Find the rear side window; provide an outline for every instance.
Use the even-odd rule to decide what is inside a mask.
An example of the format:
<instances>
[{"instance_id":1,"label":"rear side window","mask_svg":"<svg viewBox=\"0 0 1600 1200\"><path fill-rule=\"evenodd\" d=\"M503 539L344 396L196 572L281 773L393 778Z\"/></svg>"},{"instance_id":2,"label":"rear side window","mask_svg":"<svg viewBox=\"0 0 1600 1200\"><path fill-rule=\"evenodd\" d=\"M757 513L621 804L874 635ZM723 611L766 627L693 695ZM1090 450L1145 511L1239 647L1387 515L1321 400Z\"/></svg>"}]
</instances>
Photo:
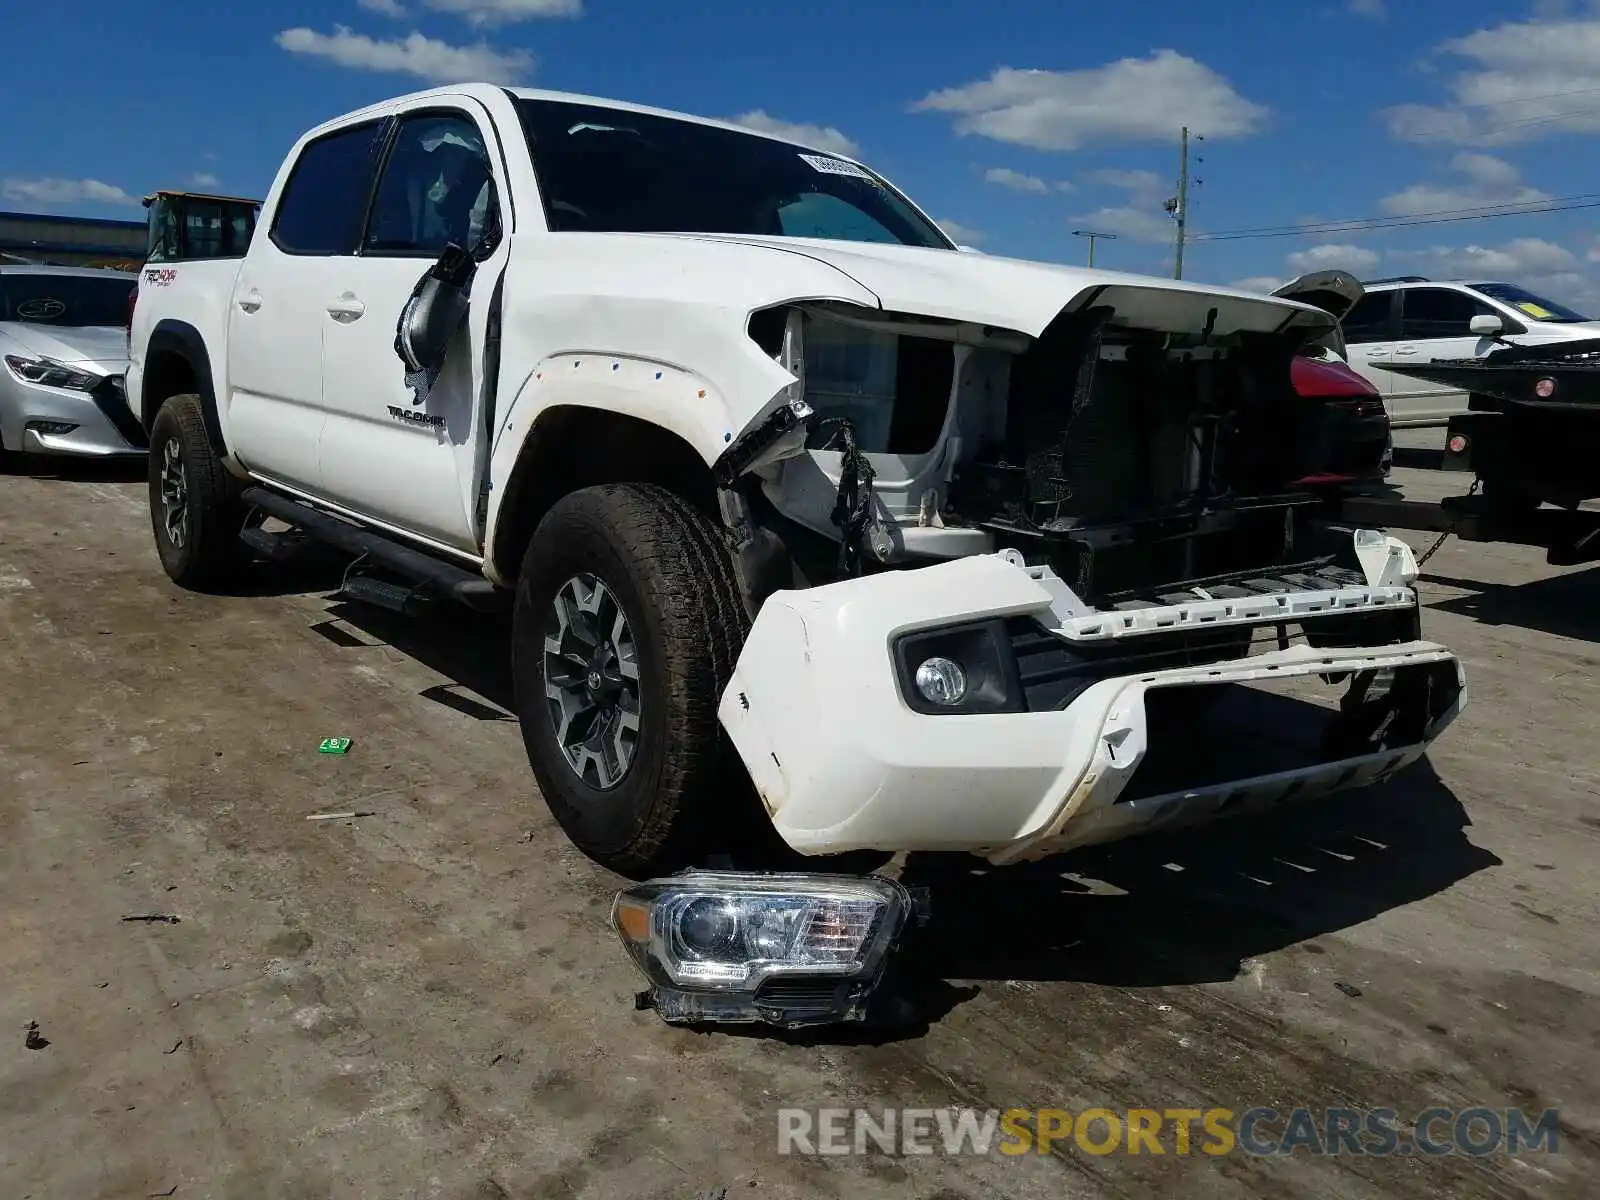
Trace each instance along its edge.
<instances>
[{"instance_id":1,"label":"rear side window","mask_svg":"<svg viewBox=\"0 0 1600 1200\"><path fill-rule=\"evenodd\" d=\"M327 256L353 253L365 213L383 122L375 121L332 132L307 144L292 170L274 215L271 238L286 254Z\"/></svg>"},{"instance_id":2,"label":"rear side window","mask_svg":"<svg viewBox=\"0 0 1600 1200\"><path fill-rule=\"evenodd\" d=\"M1349 344L1387 340L1393 336L1390 324L1393 295L1389 291L1365 294L1345 316L1341 324L1344 340Z\"/></svg>"}]
</instances>

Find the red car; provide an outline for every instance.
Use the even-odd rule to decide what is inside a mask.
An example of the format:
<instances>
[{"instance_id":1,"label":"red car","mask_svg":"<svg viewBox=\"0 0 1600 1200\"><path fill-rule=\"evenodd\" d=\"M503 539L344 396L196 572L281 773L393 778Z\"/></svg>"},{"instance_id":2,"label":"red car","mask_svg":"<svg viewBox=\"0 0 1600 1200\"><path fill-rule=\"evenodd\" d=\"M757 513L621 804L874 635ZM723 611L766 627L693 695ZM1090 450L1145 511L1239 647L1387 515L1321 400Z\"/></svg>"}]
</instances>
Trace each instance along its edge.
<instances>
[{"instance_id":1,"label":"red car","mask_svg":"<svg viewBox=\"0 0 1600 1200\"><path fill-rule=\"evenodd\" d=\"M1306 405L1302 433L1307 460L1313 467L1299 482L1302 486L1332 490L1384 480L1391 467L1393 446L1390 421L1380 393L1344 362L1345 348L1341 332L1337 330L1292 360L1293 388ZM1276 290L1276 295L1314 305L1341 319L1365 293L1360 281L1344 271L1321 271L1302 276Z\"/></svg>"}]
</instances>

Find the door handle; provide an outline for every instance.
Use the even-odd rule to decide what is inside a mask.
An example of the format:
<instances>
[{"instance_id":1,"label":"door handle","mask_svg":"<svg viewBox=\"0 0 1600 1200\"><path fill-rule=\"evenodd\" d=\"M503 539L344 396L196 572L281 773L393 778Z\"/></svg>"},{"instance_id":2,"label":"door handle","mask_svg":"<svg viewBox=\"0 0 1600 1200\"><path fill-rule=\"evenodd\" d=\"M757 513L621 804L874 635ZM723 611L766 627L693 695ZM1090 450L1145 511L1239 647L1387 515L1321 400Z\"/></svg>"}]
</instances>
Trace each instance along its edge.
<instances>
[{"instance_id":1,"label":"door handle","mask_svg":"<svg viewBox=\"0 0 1600 1200\"><path fill-rule=\"evenodd\" d=\"M263 297L259 291L253 288L237 297L237 302L240 309L247 313L253 313L259 310L263 302Z\"/></svg>"},{"instance_id":2,"label":"door handle","mask_svg":"<svg viewBox=\"0 0 1600 1200\"><path fill-rule=\"evenodd\" d=\"M345 293L329 303L326 310L330 316L337 320L355 320L364 314L365 308L364 303L350 293Z\"/></svg>"},{"instance_id":3,"label":"door handle","mask_svg":"<svg viewBox=\"0 0 1600 1200\"><path fill-rule=\"evenodd\" d=\"M1414 345L1407 345L1396 348L1395 354L1401 356L1409 356L1418 354L1418 348Z\"/></svg>"}]
</instances>

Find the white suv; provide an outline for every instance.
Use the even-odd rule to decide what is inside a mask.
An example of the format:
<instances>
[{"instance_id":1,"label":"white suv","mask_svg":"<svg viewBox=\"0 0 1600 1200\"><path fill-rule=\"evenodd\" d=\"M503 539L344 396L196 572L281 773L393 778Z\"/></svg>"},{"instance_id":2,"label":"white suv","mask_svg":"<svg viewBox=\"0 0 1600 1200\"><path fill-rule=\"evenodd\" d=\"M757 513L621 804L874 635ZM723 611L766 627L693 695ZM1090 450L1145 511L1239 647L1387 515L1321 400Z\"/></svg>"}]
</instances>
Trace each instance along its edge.
<instances>
[{"instance_id":1,"label":"white suv","mask_svg":"<svg viewBox=\"0 0 1600 1200\"><path fill-rule=\"evenodd\" d=\"M1600 323L1510 282L1432 281L1418 276L1367 282L1365 294L1341 321L1349 364L1381 391L1395 428L1445 426L1451 416L1467 410L1468 393L1385 369L1389 365L1485 355L1501 345L1570 341L1600 337Z\"/></svg>"}]
</instances>

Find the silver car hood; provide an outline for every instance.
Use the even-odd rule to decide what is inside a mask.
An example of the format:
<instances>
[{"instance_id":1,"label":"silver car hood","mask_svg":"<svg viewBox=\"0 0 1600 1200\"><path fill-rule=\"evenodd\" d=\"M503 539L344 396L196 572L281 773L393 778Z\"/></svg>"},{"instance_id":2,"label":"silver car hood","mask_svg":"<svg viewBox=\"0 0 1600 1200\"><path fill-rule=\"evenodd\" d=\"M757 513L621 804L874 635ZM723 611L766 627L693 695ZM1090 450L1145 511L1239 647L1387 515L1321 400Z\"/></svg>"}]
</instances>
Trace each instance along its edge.
<instances>
[{"instance_id":1,"label":"silver car hood","mask_svg":"<svg viewBox=\"0 0 1600 1200\"><path fill-rule=\"evenodd\" d=\"M0 333L28 354L65 363L93 363L102 367L109 374L119 374L127 368L127 330L118 326L56 326L27 322L0 322Z\"/></svg>"}]
</instances>

